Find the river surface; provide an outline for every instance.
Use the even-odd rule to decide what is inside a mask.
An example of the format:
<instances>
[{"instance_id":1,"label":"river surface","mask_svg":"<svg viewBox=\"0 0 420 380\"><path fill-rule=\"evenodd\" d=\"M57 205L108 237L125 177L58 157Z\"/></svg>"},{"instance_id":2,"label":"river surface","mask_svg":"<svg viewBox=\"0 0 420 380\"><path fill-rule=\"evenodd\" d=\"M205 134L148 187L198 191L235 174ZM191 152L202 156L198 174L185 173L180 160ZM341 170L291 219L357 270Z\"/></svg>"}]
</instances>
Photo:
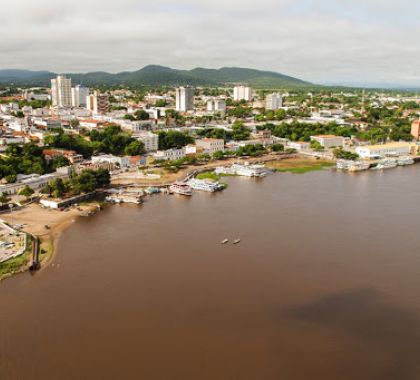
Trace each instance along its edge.
<instances>
[{"instance_id":1,"label":"river surface","mask_svg":"<svg viewBox=\"0 0 420 380\"><path fill-rule=\"evenodd\" d=\"M261 180L228 177L229 188L220 194L197 193L191 198L176 196L153 196L141 207L113 206L90 218L81 218L68 229L60 239L54 264L35 275L19 275L0 284L0 379L65 379L145 379L314 380L417 380L420 375L420 165L381 172L368 172L350 175L330 170L299 175L275 174ZM243 239L239 245L230 244L235 237ZM228 245L219 244L225 237L231 239Z\"/></svg>"}]
</instances>

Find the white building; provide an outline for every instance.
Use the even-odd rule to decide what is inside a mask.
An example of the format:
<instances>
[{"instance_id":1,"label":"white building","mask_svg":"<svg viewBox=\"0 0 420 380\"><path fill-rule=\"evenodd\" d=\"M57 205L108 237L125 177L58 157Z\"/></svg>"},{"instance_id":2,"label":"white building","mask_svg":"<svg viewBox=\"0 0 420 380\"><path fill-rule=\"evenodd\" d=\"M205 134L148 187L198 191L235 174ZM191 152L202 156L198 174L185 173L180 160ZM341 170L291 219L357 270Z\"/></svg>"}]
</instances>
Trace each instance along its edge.
<instances>
[{"instance_id":1,"label":"white building","mask_svg":"<svg viewBox=\"0 0 420 380\"><path fill-rule=\"evenodd\" d=\"M72 171L72 167L62 167L57 169L55 173L47 174L43 175L35 174L26 175L18 174L16 182L4 185L0 185L0 193L10 195L17 194L26 186L28 186L35 191L44 187L50 182L58 178L64 179L68 179Z\"/></svg>"},{"instance_id":2,"label":"white building","mask_svg":"<svg viewBox=\"0 0 420 380\"><path fill-rule=\"evenodd\" d=\"M86 107L87 103L86 102L87 98L89 95L89 88L84 87L79 85L76 85L75 87L71 89L72 97L72 106L75 107Z\"/></svg>"},{"instance_id":3,"label":"white building","mask_svg":"<svg viewBox=\"0 0 420 380\"><path fill-rule=\"evenodd\" d=\"M194 88L190 87L178 87L180 88L176 88L176 110L180 112L184 112L195 109L194 108Z\"/></svg>"},{"instance_id":4,"label":"white building","mask_svg":"<svg viewBox=\"0 0 420 380\"><path fill-rule=\"evenodd\" d=\"M223 115L226 111L226 102L224 99L216 98L212 98L214 99L209 99L207 102L207 111L210 112L219 112Z\"/></svg>"},{"instance_id":5,"label":"white building","mask_svg":"<svg viewBox=\"0 0 420 380\"><path fill-rule=\"evenodd\" d=\"M234 87L234 100L237 101L245 100L247 101L251 101L253 96L253 92L252 88L243 86L236 86L238 87Z\"/></svg>"},{"instance_id":6,"label":"white building","mask_svg":"<svg viewBox=\"0 0 420 380\"><path fill-rule=\"evenodd\" d=\"M186 155L184 147L180 149L170 149L163 151L159 151L153 155L155 160L159 160L172 161L177 160L182 158Z\"/></svg>"},{"instance_id":7,"label":"white building","mask_svg":"<svg viewBox=\"0 0 420 380\"><path fill-rule=\"evenodd\" d=\"M224 151L224 139L205 138L203 139L196 140L196 146L204 149L204 153L211 154L212 154L219 151Z\"/></svg>"},{"instance_id":8,"label":"white building","mask_svg":"<svg viewBox=\"0 0 420 380\"><path fill-rule=\"evenodd\" d=\"M391 143L380 145L376 145L360 146L356 148L356 153L362 158L382 157L391 156L405 156L410 154L411 150L412 144L403 142L394 142L396 143Z\"/></svg>"},{"instance_id":9,"label":"white building","mask_svg":"<svg viewBox=\"0 0 420 380\"><path fill-rule=\"evenodd\" d=\"M294 149L295 149L299 151L303 150L307 150L310 148L310 144L307 142L298 141L296 142L289 142L288 147Z\"/></svg>"},{"instance_id":10,"label":"white building","mask_svg":"<svg viewBox=\"0 0 420 380\"><path fill-rule=\"evenodd\" d=\"M63 76L57 76L57 78L51 80L51 93L52 103L53 107L60 107L64 108L73 106L72 105L71 80Z\"/></svg>"},{"instance_id":11,"label":"white building","mask_svg":"<svg viewBox=\"0 0 420 380\"><path fill-rule=\"evenodd\" d=\"M340 136L330 135L318 135L314 136L310 136L311 140L319 142L324 148L341 147L344 145L344 138Z\"/></svg>"},{"instance_id":12,"label":"white building","mask_svg":"<svg viewBox=\"0 0 420 380\"><path fill-rule=\"evenodd\" d=\"M157 134L150 132L141 132L133 136L136 138L142 142L143 142L146 152L153 152L158 150L158 146L159 138Z\"/></svg>"},{"instance_id":13,"label":"white building","mask_svg":"<svg viewBox=\"0 0 420 380\"><path fill-rule=\"evenodd\" d=\"M266 96L266 109L269 110L277 110L281 108L282 106L282 98L281 94L277 93L273 93Z\"/></svg>"},{"instance_id":14,"label":"white building","mask_svg":"<svg viewBox=\"0 0 420 380\"><path fill-rule=\"evenodd\" d=\"M130 161L128 157L122 157L110 155L101 155L97 156L92 156L91 160L93 164L98 164L105 163L110 164L117 165L121 168L130 166Z\"/></svg>"}]
</instances>

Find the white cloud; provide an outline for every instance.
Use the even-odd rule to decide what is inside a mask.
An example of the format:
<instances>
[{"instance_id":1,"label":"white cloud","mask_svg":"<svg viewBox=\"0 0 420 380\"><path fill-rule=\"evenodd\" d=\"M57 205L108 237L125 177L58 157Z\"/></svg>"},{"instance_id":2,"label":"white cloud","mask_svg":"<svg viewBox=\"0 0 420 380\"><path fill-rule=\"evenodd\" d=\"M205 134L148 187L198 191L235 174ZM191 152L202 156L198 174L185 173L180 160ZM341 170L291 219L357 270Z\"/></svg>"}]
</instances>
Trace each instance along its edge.
<instances>
[{"instance_id":1,"label":"white cloud","mask_svg":"<svg viewBox=\"0 0 420 380\"><path fill-rule=\"evenodd\" d=\"M2 5L2 32L0 40L0 68L17 68L46 69L59 72L135 70L147 64L161 64L179 68L239 66L274 70L316 82L397 82L420 85L419 75L420 50L418 46L420 7L417 0L401 0L397 3L387 0L262 0L255 2L235 0L179 0L175 3L169 0L75 0L68 2L53 0L15 0Z\"/></svg>"}]
</instances>

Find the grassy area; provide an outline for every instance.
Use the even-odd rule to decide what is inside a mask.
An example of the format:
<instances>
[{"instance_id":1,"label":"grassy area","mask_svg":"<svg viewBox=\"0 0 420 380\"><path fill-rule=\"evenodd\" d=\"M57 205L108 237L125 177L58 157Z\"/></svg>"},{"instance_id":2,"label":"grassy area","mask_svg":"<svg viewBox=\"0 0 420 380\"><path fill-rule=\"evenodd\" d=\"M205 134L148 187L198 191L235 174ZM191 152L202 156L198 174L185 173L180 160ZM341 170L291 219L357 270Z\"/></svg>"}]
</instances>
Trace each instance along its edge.
<instances>
[{"instance_id":1,"label":"grassy area","mask_svg":"<svg viewBox=\"0 0 420 380\"><path fill-rule=\"evenodd\" d=\"M32 254L32 240L28 234L27 245L26 249L24 254L6 261L0 264L0 280L8 277L16 273L22 272L27 269L30 263Z\"/></svg>"},{"instance_id":2,"label":"grassy area","mask_svg":"<svg viewBox=\"0 0 420 380\"><path fill-rule=\"evenodd\" d=\"M209 172L204 172L197 175L196 178L202 180L210 180L215 182L220 180L220 176L215 173L212 171L207 171Z\"/></svg>"},{"instance_id":3,"label":"grassy area","mask_svg":"<svg viewBox=\"0 0 420 380\"><path fill-rule=\"evenodd\" d=\"M271 162L267 164L268 167L278 172L288 172L296 174L302 174L313 171L322 170L329 167L334 166L335 163L331 161L325 160L308 159L302 158L295 159L289 159Z\"/></svg>"}]
</instances>

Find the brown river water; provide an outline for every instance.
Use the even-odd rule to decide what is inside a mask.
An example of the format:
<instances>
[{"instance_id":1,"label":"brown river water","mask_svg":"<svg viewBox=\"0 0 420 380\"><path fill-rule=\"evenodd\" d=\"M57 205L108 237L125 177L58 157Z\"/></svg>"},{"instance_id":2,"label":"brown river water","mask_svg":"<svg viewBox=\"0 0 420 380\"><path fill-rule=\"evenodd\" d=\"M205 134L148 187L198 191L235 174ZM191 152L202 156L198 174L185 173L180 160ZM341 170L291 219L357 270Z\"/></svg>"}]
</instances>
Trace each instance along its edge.
<instances>
[{"instance_id":1,"label":"brown river water","mask_svg":"<svg viewBox=\"0 0 420 380\"><path fill-rule=\"evenodd\" d=\"M153 196L142 207L111 206L93 217L79 219L61 237L53 265L34 275L19 275L0 284L0 379L145 379L314 380L408 380L420 378L420 170L420 165L381 172L368 172L351 175L330 171L308 173L303 175L275 174L261 180L228 177L229 188L220 194L197 193L191 198L176 196ZM241 244L232 245L234 238L242 238ZM219 244L225 238L231 239L228 245Z\"/></svg>"}]
</instances>

